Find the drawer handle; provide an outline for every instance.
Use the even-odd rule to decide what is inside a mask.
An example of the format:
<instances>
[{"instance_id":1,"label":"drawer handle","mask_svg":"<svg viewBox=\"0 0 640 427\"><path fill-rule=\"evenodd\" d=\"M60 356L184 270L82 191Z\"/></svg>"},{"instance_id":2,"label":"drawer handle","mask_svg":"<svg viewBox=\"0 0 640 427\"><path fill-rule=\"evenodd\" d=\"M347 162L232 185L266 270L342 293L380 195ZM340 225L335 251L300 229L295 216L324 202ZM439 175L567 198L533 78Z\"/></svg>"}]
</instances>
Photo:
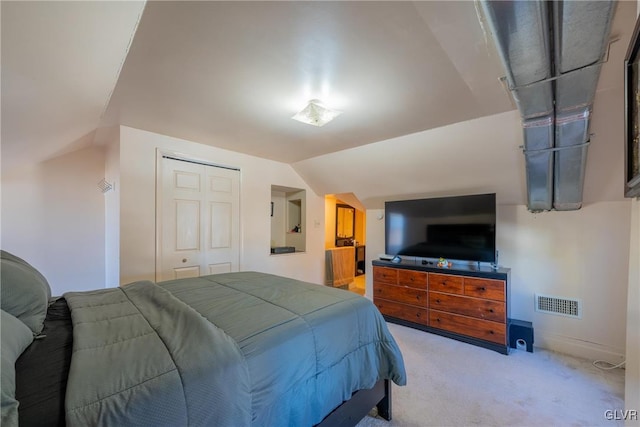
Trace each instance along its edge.
<instances>
[{"instance_id":1,"label":"drawer handle","mask_svg":"<svg viewBox=\"0 0 640 427\"><path fill-rule=\"evenodd\" d=\"M441 319L440 321L440 318L436 318L436 322L440 323Z\"/></svg>"},{"instance_id":2,"label":"drawer handle","mask_svg":"<svg viewBox=\"0 0 640 427\"><path fill-rule=\"evenodd\" d=\"M416 295L416 299L419 300L420 300L420 295L418 295L420 294Z\"/></svg>"},{"instance_id":3,"label":"drawer handle","mask_svg":"<svg viewBox=\"0 0 640 427\"><path fill-rule=\"evenodd\" d=\"M486 288L484 287L479 287L478 290L481 291L486 291Z\"/></svg>"},{"instance_id":4,"label":"drawer handle","mask_svg":"<svg viewBox=\"0 0 640 427\"><path fill-rule=\"evenodd\" d=\"M490 329L489 334L493 335L495 333L493 332L495 331L491 330Z\"/></svg>"},{"instance_id":5,"label":"drawer handle","mask_svg":"<svg viewBox=\"0 0 640 427\"><path fill-rule=\"evenodd\" d=\"M420 318L420 313L418 313L420 312L416 313L416 317Z\"/></svg>"},{"instance_id":6,"label":"drawer handle","mask_svg":"<svg viewBox=\"0 0 640 427\"><path fill-rule=\"evenodd\" d=\"M490 309L488 310L490 313L494 313L494 309Z\"/></svg>"},{"instance_id":7,"label":"drawer handle","mask_svg":"<svg viewBox=\"0 0 640 427\"><path fill-rule=\"evenodd\" d=\"M438 299L436 299L436 303L439 304L440 304L441 301Z\"/></svg>"}]
</instances>

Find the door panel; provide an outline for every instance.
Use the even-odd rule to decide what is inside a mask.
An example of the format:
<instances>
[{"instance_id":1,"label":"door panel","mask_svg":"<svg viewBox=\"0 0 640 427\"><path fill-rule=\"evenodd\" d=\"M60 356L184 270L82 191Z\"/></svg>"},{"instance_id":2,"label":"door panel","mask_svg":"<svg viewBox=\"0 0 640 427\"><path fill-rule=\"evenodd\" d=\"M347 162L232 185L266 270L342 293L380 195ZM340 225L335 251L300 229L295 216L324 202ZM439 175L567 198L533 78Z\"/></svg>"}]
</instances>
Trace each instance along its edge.
<instances>
[{"instance_id":1,"label":"door panel","mask_svg":"<svg viewBox=\"0 0 640 427\"><path fill-rule=\"evenodd\" d=\"M227 273L231 272L231 263L221 263L219 264L210 264L209 266L209 270L208 274L214 274Z\"/></svg>"},{"instance_id":2,"label":"door panel","mask_svg":"<svg viewBox=\"0 0 640 427\"><path fill-rule=\"evenodd\" d=\"M210 249L229 248L231 244L232 216L232 207L230 203L224 202L214 202L210 204L210 227L211 233L210 240L211 244Z\"/></svg>"},{"instance_id":3,"label":"door panel","mask_svg":"<svg viewBox=\"0 0 640 427\"><path fill-rule=\"evenodd\" d=\"M200 189L200 173L192 173L184 171L174 171L175 183L175 189L193 190L199 193Z\"/></svg>"},{"instance_id":4,"label":"door panel","mask_svg":"<svg viewBox=\"0 0 640 427\"><path fill-rule=\"evenodd\" d=\"M200 203L196 200L175 200L176 214L175 212L176 235L175 251L188 250L200 250Z\"/></svg>"},{"instance_id":5,"label":"door panel","mask_svg":"<svg viewBox=\"0 0 640 427\"><path fill-rule=\"evenodd\" d=\"M162 157L158 180L158 201L156 213L156 222L158 229L156 280L158 281L235 271L239 270L239 171Z\"/></svg>"},{"instance_id":6,"label":"door panel","mask_svg":"<svg viewBox=\"0 0 640 427\"><path fill-rule=\"evenodd\" d=\"M210 191L215 192L227 193L231 194L233 190L233 184L231 179L225 177L215 176L209 176L209 187Z\"/></svg>"},{"instance_id":7,"label":"door panel","mask_svg":"<svg viewBox=\"0 0 640 427\"><path fill-rule=\"evenodd\" d=\"M199 277L200 275L200 267L198 266L190 266L192 267L176 268L174 270L174 275L172 279L181 279L186 278Z\"/></svg>"}]
</instances>

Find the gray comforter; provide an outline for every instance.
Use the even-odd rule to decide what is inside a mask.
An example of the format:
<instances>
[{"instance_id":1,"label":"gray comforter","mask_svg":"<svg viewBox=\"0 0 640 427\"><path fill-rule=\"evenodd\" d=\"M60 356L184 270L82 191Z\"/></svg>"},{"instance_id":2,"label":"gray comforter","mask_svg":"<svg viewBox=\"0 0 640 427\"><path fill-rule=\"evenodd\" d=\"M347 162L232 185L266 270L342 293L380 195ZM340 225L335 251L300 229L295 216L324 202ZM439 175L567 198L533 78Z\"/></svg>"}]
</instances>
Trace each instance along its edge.
<instances>
[{"instance_id":1,"label":"gray comforter","mask_svg":"<svg viewBox=\"0 0 640 427\"><path fill-rule=\"evenodd\" d=\"M377 380L387 378L402 386L407 382L402 357L381 315L369 300L348 292L261 273L246 272L215 275L159 283L139 282L114 289L64 294L73 314L74 346L66 399L67 426L101 425L242 426L310 426L316 424L358 389L371 388Z\"/></svg>"}]
</instances>

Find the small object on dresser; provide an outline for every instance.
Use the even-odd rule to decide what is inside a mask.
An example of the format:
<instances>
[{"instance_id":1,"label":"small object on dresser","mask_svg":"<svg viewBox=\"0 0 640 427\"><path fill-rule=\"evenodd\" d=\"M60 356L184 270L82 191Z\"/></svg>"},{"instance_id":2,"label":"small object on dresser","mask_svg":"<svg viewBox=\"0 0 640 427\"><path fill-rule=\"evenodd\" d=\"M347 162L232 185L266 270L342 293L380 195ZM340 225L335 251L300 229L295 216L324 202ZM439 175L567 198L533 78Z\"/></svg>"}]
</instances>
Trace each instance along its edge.
<instances>
[{"instance_id":1,"label":"small object on dresser","mask_svg":"<svg viewBox=\"0 0 640 427\"><path fill-rule=\"evenodd\" d=\"M450 263L445 259L441 257L438 262L437 265L439 267L449 267L450 265Z\"/></svg>"}]
</instances>

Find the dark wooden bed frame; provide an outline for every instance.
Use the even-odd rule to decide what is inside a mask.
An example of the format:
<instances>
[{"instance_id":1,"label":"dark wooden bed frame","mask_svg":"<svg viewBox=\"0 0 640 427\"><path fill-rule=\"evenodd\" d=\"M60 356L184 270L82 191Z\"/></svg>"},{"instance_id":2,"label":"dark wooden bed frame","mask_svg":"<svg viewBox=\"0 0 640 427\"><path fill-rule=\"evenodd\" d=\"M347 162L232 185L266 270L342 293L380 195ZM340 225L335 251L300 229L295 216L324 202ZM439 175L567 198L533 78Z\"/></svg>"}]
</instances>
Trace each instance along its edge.
<instances>
[{"instance_id":1,"label":"dark wooden bed frame","mask_svg":"<svg viewBox=\"0 0 640 427\"><path fill-rule=\"evenodd\" d=\"M366 389L355 392L350 399L346 401L332 412L319 424L315 427L353 427L369 413L373 407L376 407L380 416L389 422L392 418L391 397L391 381L386 379L377 382L372 389Z\"/></svg>"}]
</instances>

